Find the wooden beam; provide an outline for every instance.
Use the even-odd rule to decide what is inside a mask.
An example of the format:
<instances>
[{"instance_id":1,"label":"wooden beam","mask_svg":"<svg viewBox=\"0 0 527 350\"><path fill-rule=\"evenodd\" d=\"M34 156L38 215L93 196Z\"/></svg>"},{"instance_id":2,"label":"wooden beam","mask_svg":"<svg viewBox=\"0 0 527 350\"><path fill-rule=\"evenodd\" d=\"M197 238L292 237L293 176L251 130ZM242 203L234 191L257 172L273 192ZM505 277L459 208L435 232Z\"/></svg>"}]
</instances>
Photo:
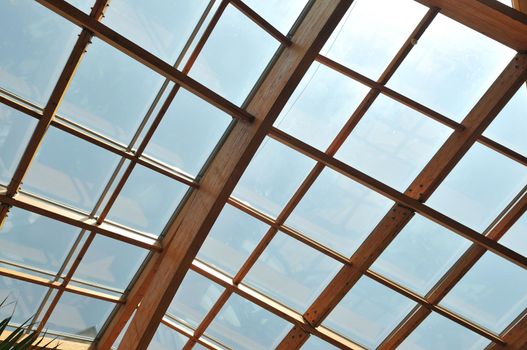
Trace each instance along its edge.
<instances>
[{"instance_id":1,"label":"wooden beam","mask_svg":"<svg viewBox=\"0 0 527 350\"><path fill-rule=\"evenodd\" d=\"M166 78L171 80L180 85L189 91L234 117L249 122L253 121L254 117L249 113L225 99L205 86L184 74L166 62L111 29L96 19L87 15L83 12L72 5L63 0L35 0L39 3L63 17L95 34L100 39L153 70Z\"/></svg>"},{"instance_id":2,"label":"wooden beam","mask_svg":"<svg viewBox=\"0 0 527 350\"><path fill-rule=\"evenodd\" d=\"M441 13L519 52L527 52L527 15L495 0L416 0L427 6L440 8Z\"/></svg>"},{"instance_id":3,"label":"wooden beam","mask_svg":"<svg viewBox=\"0 0 527 350\"><path fill-rule=\"evenodd\" d=\"M481 133L491 122L507 102L523 83L527 76L527 55L517 55L506 68L463 121L463 129L454 131L449 138L432 159L424 168L405 193L406 196L418 202L425 202L431 194L473 144ZM303 316L314 326L319 325L347 293L382 252L411 218L414 212L405 205L395 205L392 209L380 222L370 235L351 258L353 268L345 267L326 288ZM491 241L488 237L484 237L486 242Z\"/></svg>"},{"instance_id":4,"label":"wooden beam","mask_svg":"<svg viewBox=\"0 0 527 350\"><path fill-rule=\"evenodd\" d=\"M149 342L199 248L205 239L208 232L227 200L237 182L278 115L319 51L350 5L352 1L327 0L329 1L315 1L292 38L292 45L283 49L247 107L248 113L255 116L254 123L237 123L204 174L199 188L193 192L168 230L163 242L164 251L151 260L150 266L151 278L145 277L144 286L136 284L128 297L133 299L135 295L145 295L120 345L121 349L145 349ZM112 339L120 332L118 321L108 327L99 344L100 349L107 349L113 343Z\"/></svg>"}]
</instances>

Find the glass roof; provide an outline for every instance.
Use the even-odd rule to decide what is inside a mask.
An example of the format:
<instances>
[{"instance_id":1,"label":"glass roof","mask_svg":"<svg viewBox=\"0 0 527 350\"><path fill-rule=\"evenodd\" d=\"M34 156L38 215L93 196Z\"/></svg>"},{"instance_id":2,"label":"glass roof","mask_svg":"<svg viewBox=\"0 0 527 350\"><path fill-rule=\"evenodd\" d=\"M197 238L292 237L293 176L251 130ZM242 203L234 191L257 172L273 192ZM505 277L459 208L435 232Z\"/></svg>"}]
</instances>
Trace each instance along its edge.
<instances>
[{"instance_id":1,"label":"glass roof","mask_svg":"<svg viewBox=\"0 0 527 350\"><path fill-rule=\"evenodd\" d=\"M476 127L472 124L481 98L495 101L485 93L517 54L514 50L416 0L355 0L301 79L261 142L212 226L163 317L148 349L282 349L289 334L299 328L308 335L298 349L484 349L490 344L503 344L507 332L527 311L527 245L524 235L527 229L527 86L518 84L490 107L496 116ZM288 43L312 2L305 0L181 0L56 1L71 4L216 94L221 103L167 78L102 37L32 0L2 1L0 6L0 298L10 302L0 309L0 318L12 315L11 327L32 319L30 328L45 329L52 336L85 344L97 342L155 254L163 249L169 228L195 191L207 191L200 187L215 156L240 120L220 104L229 104L244 111L283 50L295 48ZM312 309L321 313L314 322L307 316ZM408 218L397 217L399 210L410 212Z\"/></svg>"}]
</instances>

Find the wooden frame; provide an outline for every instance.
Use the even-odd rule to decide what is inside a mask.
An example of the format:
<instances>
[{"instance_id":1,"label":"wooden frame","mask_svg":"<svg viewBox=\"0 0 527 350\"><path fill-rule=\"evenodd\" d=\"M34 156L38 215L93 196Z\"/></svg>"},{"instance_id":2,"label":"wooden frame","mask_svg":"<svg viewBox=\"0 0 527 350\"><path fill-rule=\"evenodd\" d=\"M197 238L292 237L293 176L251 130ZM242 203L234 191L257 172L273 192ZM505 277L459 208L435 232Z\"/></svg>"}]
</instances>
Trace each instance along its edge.
<instances>
[{"instance_id":1,"label":"wooden frame","mask_svg":"<svg viewBox=\"0 0 527 350\"><path fill-rule=\"evenodd\" d=\"M109 349L132 315L136 311L120 345L121 349L146 349L160 322L190 337L184 349L191 349L196 342L214 350L201 336L233 292L292 323L293 327L277 349L299 349L312 334L342 349L363 349L359 345L322 326L322 321L362 276L367 276L416 302L417 306L380 345L380 349L394 349L432 312L438 313L492 341L491 349L521 349L527 346L527 311L502 334L494 334L468 320L441 307L437 304L487 250L527 269L527 258L497 242L527 210L527 195L520 196L499 219L496 225L482 235L423 204L475 142L479 142L527 167L527 157L486 137L481 134L527 78L527 16L494 0L416 0L430 8L378 80L374 81L318 53L326 40L351 4L352 0L311 0L291 35L284 35L241 0L217 0L219 5L181 71L163 61L98 21L108 3L104 0L97 0L89 16L62 0L36 0L41 4L83 28L75 46L46 106L42 110L5 91L0 91L0 102L37 119L37 127L9 185L0 189L0 227L13 205L78 227L88 236L62 282L7 268L0 268L1 275L48 287L59 291L43 314L42 329L64 291L75 293L120 304L93 348ZM448 16L514 49L519 52L464 120L458 123L385 86L438 13ZM60 103L93 35L164 76L175 84L138 148L124 147L56 115ZM406 191L402 193L336 159L335 154L375 100L382 93L453 129L453 133ZM81 213L19 191L20 186L47 130L51 125L119 156L130 162L98 217ZM397 202L352 257L345 257L284 225L288 217L326 166ZM187 75L227 5L234 6L282 44L268 71L243 108L234 105ZM181 86L233 116L237 121L201 178L194 179L141 154ZM311 64L314 60L369 87L369 92L324 153L272 126L274 121ZM427 296L422 297L370 270L370 266L417 212L470 240L474 243ZM343 268L303 315L244 285L244 278L279 230L343 264ZM266 135L315 160L315 166L279 215L274 220L229 195ZM105 222L106 216L137 163L189 186L192 190L162 239ZM129 292L121 298L68 283L97 233L150 250L151 257ZM194 258L226 202L271 226L268 231L235 276L231 278ZM226 288L200 325L192 334L167 319L164 314L189 268ZM514 0L515 9L527 11L525 0ZM210 13L206 12L200 22L200 26Z\"/></svg>"}]
</instances>

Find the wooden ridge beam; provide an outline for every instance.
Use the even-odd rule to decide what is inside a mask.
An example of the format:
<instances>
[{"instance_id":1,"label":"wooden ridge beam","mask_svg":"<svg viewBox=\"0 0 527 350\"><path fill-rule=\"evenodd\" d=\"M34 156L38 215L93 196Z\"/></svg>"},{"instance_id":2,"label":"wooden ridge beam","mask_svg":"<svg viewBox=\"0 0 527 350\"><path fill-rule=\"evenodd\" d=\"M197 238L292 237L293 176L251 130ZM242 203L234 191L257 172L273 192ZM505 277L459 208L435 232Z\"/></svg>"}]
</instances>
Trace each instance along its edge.
<instances>
[{"instance_id":1,"label":"wooden ridge beam","mask_svg":"<svg viewBox=\"0 0 527 350\"><path fill-rule=\"evenodd\" d=\"M329 0L314 2L291 39L293 44L281 50L273 65L245 109L256 118L253 123L238 122L233 128L215 157L204 174L199 188L192 193L169 228L163 242L164 252L153 257L146 268L146 273L151 272L150 277L144 277L144 287L136 283L130 294L144 295L135 315L120 345L120 349L146 349L166 309L170 303L193 259L240 177L283 107L323 45L353 1L345 1ZM107 349L113 342L106 334L114 335L120 333L110 324L98 345L103 349Z\"/></svg>"},{"instance_id":2,"label":"wooden ridge beam","mask_svg":"<svg viewBox=\"0 0 527 350\"><path fill-rule=\"evenodd\" d=\"M462 122L463 129L455 130L449 138L418 176L405 193L406 196L420 203L426 201L441 182L474 143L482 132L491 122L508 101L523 83L527 76L527 55L517 55L504 70L468 115ZM352 267L345 266L336 276L306 312L303 316L314 326L319 325L347 293L411 218L415 212L406 205L411 203L405 203L404 205L396 204L380 222L351 258ZM485 236L485 242L492 241L494 245L498 243Z\"/></svg>"},{"instance_id":3,"label":"wooden ridge beam","mask_svg":"<svg viewBox=\"0 0 527 350\"><path fill-rule=\"evenodd\" d=\"M495 0L415 0L427 6L440 8L441 13L515 50L519 52L527 52L527 15Z\"/></svg>"}]
</instances>

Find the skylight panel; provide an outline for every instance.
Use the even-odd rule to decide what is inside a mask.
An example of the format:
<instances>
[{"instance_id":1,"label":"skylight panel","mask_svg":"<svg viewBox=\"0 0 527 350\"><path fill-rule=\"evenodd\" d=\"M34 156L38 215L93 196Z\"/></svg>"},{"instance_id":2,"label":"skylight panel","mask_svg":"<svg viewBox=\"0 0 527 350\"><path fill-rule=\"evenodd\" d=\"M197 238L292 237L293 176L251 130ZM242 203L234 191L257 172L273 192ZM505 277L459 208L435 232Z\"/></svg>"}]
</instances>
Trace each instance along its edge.
<instances>
[{"instance_id":1,"label":"skylight panel","mask_svg":"<svg viewBox=\"0 0 527 350\"><path fill-rule=\"evenodd\" d=\"M507 232L499 242L504 245L508 247L525 256L527 256L527 241L525 238L525 234L527 231L527 213L524 213L521 217Z\"/></svg>"},{"instance_id":2,"label":"skylight panel","mask_svg":"<svg viewBox=\"0 0 527 350\"><path fill-rule=\"evenodd\" d=\"M276 127L292 135L317 148L324 150L328 147L358 106L368 91L367 87L349 78L322 64L313 63L298 86L275 123Z\"/></svg>"},{"instance_id":3,"label":"skylight panel","mask_svg":"<svg viewBox=\"0 0 527 350\"><path fill-rule=\"evenodd\" d=\"M282 319L237 295L232 295L211 324L207 329L205 334L213 339L217 340L229 347L239 350L264 350L276 347L287 333L293 326Z\"/></svg>"},{"instance_id":4,"label":"skylight panel","mask_svg":"<svg viewBox=\"0 0 527 350\"><path fill-rule=\"evenodd\" d=\"M292 238L283 233L278 232L266 248L244 279L244 283L261 291L268 296L299 312L305 311L340 269L342 265L335 260Z\"/></svg>"},{"instance_id":5,"label":"skylight panel","mask_svg":"<svg viewBox=\"0 0 527 350\"><path fill-rule=\"evenodd\" d=\"M422 18L427 8L414 1L408 0L355 0L352 5L321 51L322 54L376 81Z\"/></svg>"},{"instance_id":6,"label":"skylight panel","mask_svg":"<svg viewBox=\"0 0 527 350\"><path fill-rule=\"evenodd\" d=\"M375 262L370 269L409 289L423 296L429 292L471 244L471 242L435 223L417 214L402 230L395 239Z\"/></svg>"},{"instance_id":7,"label":"skylight panel","mask_svg":"<svg viewBox=\"0 0 527 350\"><path fill-rule=\"evenodd\" d=\"M499 334L527 308L527 271L520 267L488 251L444 298L440 304L493 332Z\"/></svg>"},{"instance_id":8,"label":"skylight panel","mask_svg":"<svg viewBox=\"0 0 527 350\"><path fill-rule=\"evenodd\" d=\"M158 328L151 342L148 347L148 350L161 350L172 349L176 350L178 349L182 349L185 344L188 340L188 338L182 334L161 323L160 323Z\"/></svg>"},{"instance_id":9,"label":"skylight panel","mask_svg":"<svg viewBox=\"0 0 527 350\"><path fill-rule=\"evenodd\" d=\"M426 203L431 207L479 232L483 232L520 191L527 182L527 168L516 162L480 144L476 143L467 153L434 193Z\"/></svg>"},{"instance_id":10,"label":"skylight panel","mask_svg":"<svg viewBox=\"0 0 527 350\"><path fill-rule=\"evenodd\" d=\"M247 203L254 208L271 216L276 217L293 195L315 163L310 159L290 148L272 139L267 138L260 147L255 156L244 173L237 186L233 192L233 196Z\"/></svg>"},{"instance_id":11,"label":"skylight panel","mask_svg":"<svg viewBox=\"0 0 527 350\"><path fill-rule=\"evenodd\" d=\"M433 350L454 349L481 350L485 349L490 342L489 340L469 330L446 318L435 313L432 313L409 335L397 349L406 350Z\"/></svg>"},{"instance_id":12,"label":"skylight panel","mask_svg":"<svg viewBox=\"0 0 527 350\"><path fill-rule=\"evenodd\" d=\"M42 107L46 105L53 89L73 47L79 33L80 29L68 21L46 9L36 2L27 0L18 1L3 1L0 13L0 38L2 53L0 57L0 87Z\"/></svg>"},{"instance_id":13,"label":"skylight panel","mask_svg":"<svg viewBox=\"0 0 527 350\"><path fill-rule=\"evenodd\" d=\"M258 0L244 0L244 3L248 5L252 9L265 19L272 25L283 33L287 34L297 19L308 2L307 0L290 0L286 1L278 0L268 0L264 1Z\"/></svg>"},{"instance_id":14,"label":"skylight panel","mask_svg":"<svg viewBox=\"0 0 527 350\"><path fill-rule=\"evenodd\" d=\"M407 188L450 135L452 130L386 96L380 95L361 119L335 157L363 172L401 191Z\"/></svg>"},{"instance_id":15,"label":"skylight panel","mask_svg":"<svg viewBox=\"0 0 527 350\"><path fill-rule=\"evenodd\" d=\"M196 61L189 75L237 105L241 105L267 66L280 44L256 24L235 8L228 5Z\"/></svg>"},{"instance_id":16,"label":"skylight panel","mask_svg":"<svg viewBox=\"0 0 527 350\"><path fill-rule=\"evenodd\" d=\"M31 166L23 184L22 189L49 199L87 212L91 211L102 192L118 162L118 157L105 150L55 128L49 128L38 153Z\"/></svg>"},{"instance_id":17,"label":"skylight panel","mask_svg":"<svg viewBox=\"0 0 527 350\"><path fill-rule=\"evenodd\" d=\"M36 120L16 110L10 108L0 103L0 122L1 126L0 131L0 184L8 185L15 171L19 161L26 147L37 122Z\"/></svg>"},{"instance_id":18,"label":"skylight panel","mask_svg":"<svg viewBox=\"0 0 527 350\"><path fill-rule=\"evenodd\" d=\"M94 37L90 46L75 75L60 107L58 114L72 121L127 146L149 109L164 80L162 76L98 39Z\"/></svg>"},{"instance_id":19,"label":"skylight panel","mask_svg":"<svg viewBox=\"0 0 527 350\"><path fill-rule=\"evenodd\" d=\"M409 54L387 85L393 89L458 122L464 118L513 57L514 51L457 22L439 14Z\"/></svg>"},{"instance_id":20,"label":"skylight panel","mask_svg":"<svg viewBox=\"0 0 527 350\"><path fill-rule=\"evenodd\" d=\"M378 283L367 277L362 277L344 298L328 316L322 324L336 331L342 335L360 344L369 348L376 348L410 311L415 306L414 302Z\"/></svg>"},{"instance_id":21,"label":"skylight panel","mask_svg":"<svg viewBox=\"0 0 527 350\"><path fill-rule=\"evenodd\" d=\"M12 208L7 219L4 223L0 230L0 259L4 261L23 265L31 268L40 269L53 274L57 273L61 267L68 253L77 237L80 230L77 228L22 209Z\"/></svg>"},{"instance_id":22,"label":"skylight panel","mask_svg":"<svg viewBox=\"0 0 527 350\"><path fill-rule=\"evenodd\" d=\"M229 276L234 277L267 231L269 226L235 208L227 203L222 211L208 235L197 256L197 258L214 267L224 272Z\"/></svg>"},{"instance_id":23,"label":"skylight panel","mask_svg":"<svg viewBox=\"0 0 527 350\"><path fill-rule=\"evenodd\" d=\"M336 350L337 348L330 344L324 341L319 338L311 335L304 345L300 348L303 350Z\"/></svg>"},{"instance_id":24,"label":"skylight panel","mask_svg":"<svg viewBox=\"0 0 527 350\"><path fill-rule=\"evenodd\" d=\"M145 154L192 175L196 177L210 156L232 120L232 117L201 99L183 89L179 89L169 108L145 150Z\"/></svg>"},{"instance_id":25,"label":"skylight panel","mask_svg":"<svg viewBox=\"0 0 527 350\"><path fill-rule=\"evenodd\" d=\"M84 12L88 14L89 14L91 9L95 2L95 0L65 0L69 3L73 5Z\"/></svg>"},{"instance_id":26,"label":"skylight panel","mask_svg":"<svg viewBox=\"0 0 527 350\"><path fill-rule=\"evenodd\" d=\"M21 324L33 317L39 305L48 289L42 286L2 276L0 276L0 301L6 300L5 304L0 310L0 320L12 316L11 323L17 324Z\"/></svg>"},{"instance_id":27,"label":"skylight panel","mask_svg":"<svg viewBox=\"0 0 527 350\"><path fill-rule=\"evenodd\" d=\"M326 168L311 187L287 220L286 225L345 256L351 256L377 224L382 217L387 213L393 202L371 190L332 170Z\"/></svg>"},{"instance_id":28,"label":"skylight panel","mask_svg":"<svg viewBox=\"0 0 527 350\"><path fill-rule=\"evenodd\" d=\"M190 37L200 18L210 2L209 0L180 0L176 1L156 0L145 1L139 0L112 0L103 20L103 23L170 64L174 64L178 56L182 51L187 41Z\"/></svg>"}]
</instances>

